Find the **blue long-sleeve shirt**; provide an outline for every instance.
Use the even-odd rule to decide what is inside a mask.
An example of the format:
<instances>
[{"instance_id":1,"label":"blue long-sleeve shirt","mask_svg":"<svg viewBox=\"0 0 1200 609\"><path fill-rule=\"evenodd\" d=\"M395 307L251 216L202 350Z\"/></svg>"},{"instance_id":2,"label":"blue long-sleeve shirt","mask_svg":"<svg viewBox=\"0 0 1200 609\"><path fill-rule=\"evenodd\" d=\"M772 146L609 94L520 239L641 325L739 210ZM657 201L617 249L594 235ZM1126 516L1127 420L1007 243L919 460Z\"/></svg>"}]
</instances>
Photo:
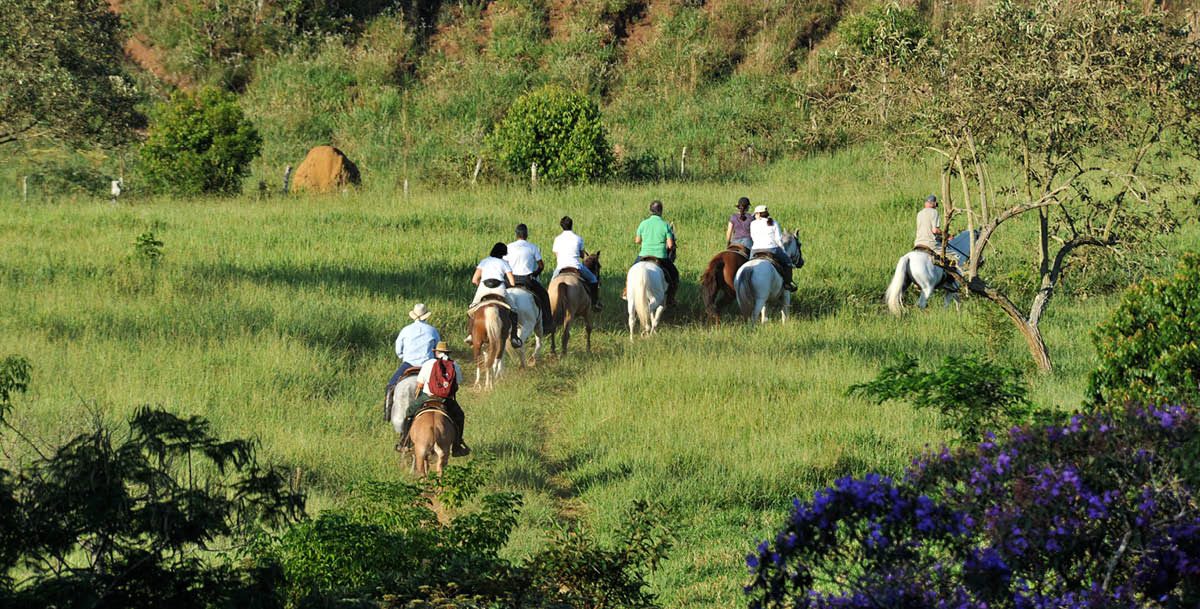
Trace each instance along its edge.
<instances>
[{"instance_id":1,"label":"blue long-sleeve shirt","mask_svg":"<svg viewBox=\"0 0 1200 609\"><path fill-rule=\"evenodd\" d=\"M402 329L396 338L395 347L397 356L404 362L417 367L434 357L433 349L441 339L437 330L431 325L422 321L415 321Z\"/></svg>"}]
</instances>

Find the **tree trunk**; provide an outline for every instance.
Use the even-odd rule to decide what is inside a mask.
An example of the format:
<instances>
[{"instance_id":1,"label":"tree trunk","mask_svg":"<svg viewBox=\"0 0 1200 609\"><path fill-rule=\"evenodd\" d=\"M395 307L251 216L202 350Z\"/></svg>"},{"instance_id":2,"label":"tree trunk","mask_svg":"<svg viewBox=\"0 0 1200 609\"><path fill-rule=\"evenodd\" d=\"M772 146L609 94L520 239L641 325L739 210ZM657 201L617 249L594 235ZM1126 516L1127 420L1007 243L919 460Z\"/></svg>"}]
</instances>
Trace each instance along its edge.
<instances>
[{"instance_id":1,"label":"tree trunk","mask_svg":"<svg viewBox=\"0 0 1200 609\"><path fill-rule=\"evenodd\" d=\"M968 288L971 292L984 297L998 305L1011 319L1024 339L1032 357L1039 370L1043 372L1048 372L1052 370L1052 362L1046 345L1040 330L1037 319L1031 322L1006 296L980 279L976 278L967 283Z\"/></svg>"}]
</instances>

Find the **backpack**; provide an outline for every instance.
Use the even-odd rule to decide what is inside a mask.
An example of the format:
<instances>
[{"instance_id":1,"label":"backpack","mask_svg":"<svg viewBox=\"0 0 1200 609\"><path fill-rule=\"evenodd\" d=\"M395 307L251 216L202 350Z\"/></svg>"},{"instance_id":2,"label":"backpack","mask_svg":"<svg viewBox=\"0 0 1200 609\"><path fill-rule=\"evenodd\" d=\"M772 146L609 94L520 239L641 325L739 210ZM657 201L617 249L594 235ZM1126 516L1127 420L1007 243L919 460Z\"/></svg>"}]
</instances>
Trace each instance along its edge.
<instances>
[{"instance_id":1,"label":"backpack","mask_svg":"<svg viewBox=\"0 0 1200 609\"><path fill-rule=\"evenodd\" d=\"M449 398L453 398L456 393L458 386L455 370L455 364L453 360L449 359L436 359L431 370L428 386L428 390L430 395L444 399Z\"/></svg>"}]
</instances>

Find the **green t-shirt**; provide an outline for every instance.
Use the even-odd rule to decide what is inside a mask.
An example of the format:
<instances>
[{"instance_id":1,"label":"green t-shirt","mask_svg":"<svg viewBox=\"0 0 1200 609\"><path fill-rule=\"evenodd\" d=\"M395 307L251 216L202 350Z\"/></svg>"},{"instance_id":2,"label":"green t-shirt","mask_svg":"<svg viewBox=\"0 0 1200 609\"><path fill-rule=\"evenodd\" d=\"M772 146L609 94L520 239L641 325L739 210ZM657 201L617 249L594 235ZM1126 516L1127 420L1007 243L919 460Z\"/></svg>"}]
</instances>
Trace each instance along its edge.
<instances>
[{"instance_id":1,"label":"green t-shirt","mask_svg":"<svg viewBox=\"0 0 1200 609\"><path fill-rule=\"evenodd\" d=\"M637 230L637 236L641 237L642 241L639 257L651 256L664 259L668 257L667 242L668 237L673 238L669 225L660 216L652 215L641 222Z\"/></svg>"}]
</instances>

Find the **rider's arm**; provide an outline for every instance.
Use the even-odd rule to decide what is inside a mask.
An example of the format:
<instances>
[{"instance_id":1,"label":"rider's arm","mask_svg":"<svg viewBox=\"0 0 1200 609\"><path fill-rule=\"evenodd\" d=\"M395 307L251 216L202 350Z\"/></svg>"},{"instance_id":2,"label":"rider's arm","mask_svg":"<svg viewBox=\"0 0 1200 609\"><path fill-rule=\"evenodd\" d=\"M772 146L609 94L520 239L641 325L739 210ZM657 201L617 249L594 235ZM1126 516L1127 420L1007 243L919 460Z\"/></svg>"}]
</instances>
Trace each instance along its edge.
<instances>
[{"instance_id":1,"label":"rider's arm","mask_svg":"<svg viewBox=\"0 0 1200 609\"><path fill-rule=\"evenodd\" d=\"M480 284L482 272L482 269L477 267L475 270L471 281L473 285L477 286Z\"/></svg>"},{"instance_id":2,"label":"rider's arm","mask_svg":"<svg viewBox=\"0 0 1200 609\"><path fill-rule=\"evenodd\" d=\"M733 227L732 221L727 223L726 238L727 244L731 242L731 239Z\"/></svg>"},{"instance_id":3,"label":"rider's arm","mask_svg":"<svg viewBox=\"0 0 1200 609\"><path fill-rule=\"evenodd\" d=\"M675 250L675 241L672 236L668 236L666 242L666 246L668 251Z\"/></svg>"},{"instance_id":4,"label":"rider's arm","mask_svg":"<svg viewBox=\"0 0 1200 609\"><path fill-rule=\"evenodd\" d=\"M507 280L510 287L516 285L515 277L511 271L507 271L505 274Z\"/></svg>"},{"instance_id":5,"label":"rider's arm","mask_svg":"<svg viewBox=\"0 0 1200 609\"><path fill-rule=\"evenodd\" d=\"M537 265L533 275L540 275L544 268L544 264L543 260L539 258L537 261Z\"/></svg>"}]
</instances>

